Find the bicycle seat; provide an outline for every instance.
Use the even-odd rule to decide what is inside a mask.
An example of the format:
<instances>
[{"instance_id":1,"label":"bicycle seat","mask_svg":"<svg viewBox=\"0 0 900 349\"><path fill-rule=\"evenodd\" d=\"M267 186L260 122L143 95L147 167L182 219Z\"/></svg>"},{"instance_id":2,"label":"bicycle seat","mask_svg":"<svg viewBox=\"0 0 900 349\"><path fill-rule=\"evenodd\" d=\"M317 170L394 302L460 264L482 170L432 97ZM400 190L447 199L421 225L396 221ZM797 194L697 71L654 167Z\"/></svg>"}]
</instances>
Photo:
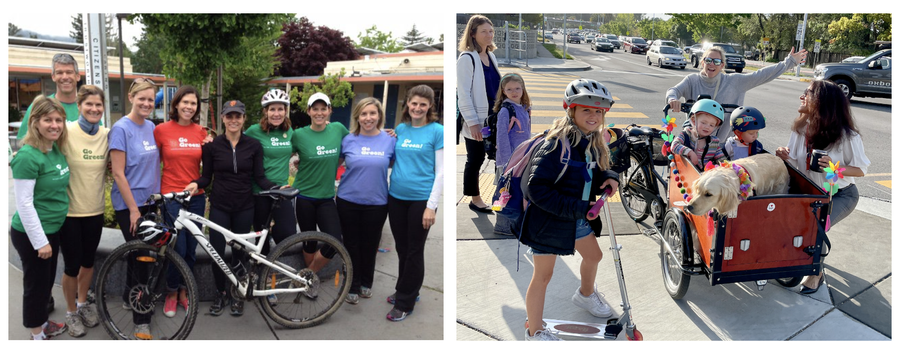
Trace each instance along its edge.
<instances>
[{"instance_id":1,"label":"bicycle seat","mask_svg":"<svg viewBox=\"0 0 900 349\"><path fill-rule=\"evenodd\" d=\"M656 136L658 133L654 130L652 128L646 127L634 127L629 130L629 136Z\"/></svg>"},{"instance_id":2,"label":"bicycle seat","mask_svg":"<svg viewBox=\"0 0 900 349\"><path fill-rule=\"evenodd\" d=\"M299 190L295 188L291 187L290 188L266 190L261 191L256 195L263 196L271 196L275 198L286 199L290 199L294 197L299 194Z\"/></svg>"}]
</instances>

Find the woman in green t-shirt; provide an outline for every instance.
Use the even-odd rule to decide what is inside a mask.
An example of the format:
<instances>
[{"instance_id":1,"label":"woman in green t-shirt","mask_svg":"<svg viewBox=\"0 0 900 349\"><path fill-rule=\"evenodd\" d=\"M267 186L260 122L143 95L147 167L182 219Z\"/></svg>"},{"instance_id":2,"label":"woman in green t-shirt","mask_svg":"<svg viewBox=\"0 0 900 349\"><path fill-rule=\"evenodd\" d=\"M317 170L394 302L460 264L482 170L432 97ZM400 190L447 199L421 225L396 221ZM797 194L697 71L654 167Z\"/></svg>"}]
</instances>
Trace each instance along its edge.
<instances>
[{"instance_id":1,"label":"woman in green t-shirt","mask_svg":"<svg viewBox=\"0 0 900 349\"><path fill-rule=\"evenodd\" d=\"M262 116L258 124L250 126L245 134L250 137L256 139L261 143L263 150L263 165L266 177L274 183L280 186L288 185L290 167L289 163L292 153L291 139L293 135L290 120L287 116L287 109L290 102L289 96L285 91L278 89L271 89L261 98ZM272 204L274 200L267 196L254 196L254 213L253 224L256 231L262 230L271 213L274 224L269 235L276 244L297 232L293 206L288 202L281 203L273 210ZM261 189L254 182L252 190L253 194L257 194ZM268 255L269 244L265 244L261 252ZM273 294L269 299L275 299Z\"/></svg>"},{"instance_id":2,"label":"woman in green t-shirt","mask_svg":"<svg viewBox=\"0 0 900 349\"><path fill-rule=\"evenodd\" d=\"M66 330L66 325L48 320L47 301L50 297L55 278L60 238L58 233L67 215L69 200L66 191L69 180L69 166L60 149L65 147L67 135L65 109L57 100L39 96L34 101L28 129L23 141L24 145L10 164L13 174L16 202L16 212L11 220L10 239L17 252L22 263L24 292L23 297L23 325L30 330L33 339L42 340L61 334Z\"/></svg>"},{"instance_id":3,"label":"woman in green t-shirt","mask_svg":"<svg viewBox=\"0 0 900 349\"><path fill-rule=\"evenodd\" d=\"M293 150L298 153L299 163L293 186L300 190L295 202L297 222L301 231L322 231L342 241L342 232L335 202L335 181L343 137L350 133L342 123L329 123L332 109L329 97L322 93L316 93L309 97L307 113L311 116L311 125L295 130L291 141ZM317 246L310 244L304 247L304 260L311 270L318 272L334 256L335 250L326 247L317 252ZM308 295L312 299L317 296L317 292L314 288Z\"/></svg>"}]
</instances>

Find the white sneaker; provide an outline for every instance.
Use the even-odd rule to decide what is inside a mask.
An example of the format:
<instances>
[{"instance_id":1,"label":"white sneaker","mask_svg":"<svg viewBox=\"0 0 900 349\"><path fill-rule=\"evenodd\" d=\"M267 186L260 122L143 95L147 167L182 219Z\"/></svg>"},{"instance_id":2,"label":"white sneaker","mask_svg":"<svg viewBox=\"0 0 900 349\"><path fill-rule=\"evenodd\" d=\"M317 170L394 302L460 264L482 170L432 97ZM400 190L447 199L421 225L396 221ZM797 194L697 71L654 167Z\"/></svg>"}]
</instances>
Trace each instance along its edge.
<instances>
[{"instance_id":1,"label":"white sneaker","mask_svg":"<svg viewBox=\"0 0 900 349\"><path fill-rule=\"evenodd\" d=\"M564 341L559 338L552 333L547 328L540 330L536 331L533 336L529 335L528 329L526 329L526 334L525 341Z\"/></svg>"},{"instance_id":2,"label":"white sneaker","mask_svg":"<svg viewBox=\"0 0 900 349\"><path fill-rule=\"evenodd\" d=\"M603 297L602 293L597 292L596 287L591 295L586 297L581 294L578 288L572 298L572 302L579 307L586 310L594 316L597 317L609 317L612 315L612 311L610 307Z\"/></svg>"}]
</instances>

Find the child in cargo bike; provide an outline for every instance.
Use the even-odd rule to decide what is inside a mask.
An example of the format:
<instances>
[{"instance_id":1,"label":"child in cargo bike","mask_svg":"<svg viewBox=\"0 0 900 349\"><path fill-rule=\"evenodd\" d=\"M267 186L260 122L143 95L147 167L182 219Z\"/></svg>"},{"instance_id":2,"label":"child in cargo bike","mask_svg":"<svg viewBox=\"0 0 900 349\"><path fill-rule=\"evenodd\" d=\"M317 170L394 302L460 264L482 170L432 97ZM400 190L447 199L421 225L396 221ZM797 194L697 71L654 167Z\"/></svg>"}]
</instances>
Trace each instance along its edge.
<instances>
[{"instance_id":1,"label":"child in cargo bike","mask_svg":"<svg viewBox=\"0 0 900 349\"><path fill-rule=\"evenodd\" d=\"M702 164L708 161L718 163L725 158L719 138L712 135L724 120L724 110L719 103L711 99L703 99L696 102L692 107L690 113L691 126L685 127L683 131L675 137L671 145L672 152L687 157L700 171L704 170Z\"/></svg>"},{"instance_id":2,"label":"child in cargo bike","mask_svg":"<svg viewBox=\"0 0 900 349\"><path fill-rule=\"evenodd\" d=\"M609 150L601 134L606 114L613 103L612 96L603 85L593 80L579 79L570 83L565 91L564 106L567 110L567 116L556 120L544 139L538 145L528 166L522 176L524 197L532 203L524 213L520 242L532 248L528 251L533 254L534 272L526 294L526 307L528 326L525 340L560 340L543 326L543 312L546 290L552 275L557 255L570 255L577 251L581 254L581 284L572 297L573 303L598 317L612 316L611 308L596 289L594 283L602 253L594 235L599 234L601 228L600 219L588 220L587 215L592 199L606 188L611 188L613 196L619 184L617 174L610 170Z\"/></svg>"}]
</instances>

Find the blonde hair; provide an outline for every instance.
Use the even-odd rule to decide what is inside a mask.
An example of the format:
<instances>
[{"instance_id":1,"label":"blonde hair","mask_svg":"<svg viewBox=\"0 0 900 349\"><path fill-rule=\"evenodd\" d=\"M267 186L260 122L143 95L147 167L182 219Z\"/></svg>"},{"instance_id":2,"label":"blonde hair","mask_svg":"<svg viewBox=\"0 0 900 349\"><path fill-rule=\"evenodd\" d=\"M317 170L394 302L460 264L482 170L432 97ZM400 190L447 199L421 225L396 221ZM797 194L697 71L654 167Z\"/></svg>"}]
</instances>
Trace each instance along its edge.
<instances>
[{"instance_id":1,"label":"blonde hair","mask_svg":"<svg viewBox=\"0 0 900 349\"><path fill-rule=\"evenodd\" d=\"M62 130L59 137L56 141L57 147L62 151L66 143L67 137L67 129L65 123L67 118L65 110L59 101L53 98L49 98L43 95L39 95L33 102L32 106L32 110L29 118L27 132L23 140L23 143L31 146L45 154L52 146L54 141L48 140L41 135L37 125L43 117L51 113L56 112L63 118Z\"/></svg>"},{"instance_id":2,"label":"blonde hair","mask_svg":"<svg viewBox=\"0 0 900 349\"><path fill-rule=\"evenodd\" d=\"M726 63L726 54L724 50L720 47L716 46L710 46L703 54L700 60L700 64L704 64L701 70L701 73L705 71L705 64L706 64L704 60L711 54L709 53L715 52L719 53L722 62L723 72L724 70L724 66Z\"/></svg>"},{"instance_id":3,"label":"blonde hair","mask_svg":"<svg viewBox=\"0 0 900 349\"><path fill-rule=\"evenodd\" d=\"M566 117L556 119L553 123L547 134L546 138L559 140L564 137L573 144L577 144L581 141L583 133L580 131L574 121L575 108L567 108ZM606 170L610 168L610 154L609 149L602 135L606 129L605 120L606 112L604 112L603 120L601 120L601 127L591 133L590 148L597 163L598 167L602 170ZM549 151L553 151L560 142L554 142L554 146Z\"/></svg>"},{"instance_id":4,"label":"blonde hair","mask_svg":"<svg viewBox=\"0 0 900 349\"><path fill-rule=\"evenodd\" d=\"M156 92L156 86L154 82L148 78L136 78L133 82L129 90L128 94L133 97L137 95L141 91L149 89L153 89L154 93Z\"/></svg>"},{"instance_id":5,"label":"blonde hair","mask_svg":"<svg viewBox=\"0 0 900 349\"><path fill-rule=\"evenodd\" d=\"M481 53L483 49L490 52L496 49L496 47L492 41L486 48L482 48L472 37L477 33L478 27L486 23L493 27L492 21L483 15L473 15L469 20L464 31L458 47L458 51L473 51Z\"/></svg>"},{"instance_id":6,"label":"blonde hair","mask_svg":"<svg viewBox=\"0 0 900 349\"><path fill-rule=\"evenodd\" d=\"M373 105L376 107L379 118L377 125L378 130L383 128L385 121L385 114L381 102L377 99L373 97L368 97L361 100L353 109L351 115L350 128L350 132L355 135L359 135L361 128L359 122L359 118L364 108Z\"/></svg>"},{"instance_id":7,"label":"blonde hair","mask_svg":"<svg viewBox=\"0 0 900 349\"><path fill-rule=\"evenodd\" d=\"M501 78L500 85L495 102L493 109L495 113L499 111L501 106L503 102L507 97L504 92L505 85L510 82L517 82L521 84L522 88L522 96L520 101L522 106L526 108L526 109L531 106L530 99L527 92L523 78L519 74L513 73L508 73Z\"/></svg>"}]
</instances>

